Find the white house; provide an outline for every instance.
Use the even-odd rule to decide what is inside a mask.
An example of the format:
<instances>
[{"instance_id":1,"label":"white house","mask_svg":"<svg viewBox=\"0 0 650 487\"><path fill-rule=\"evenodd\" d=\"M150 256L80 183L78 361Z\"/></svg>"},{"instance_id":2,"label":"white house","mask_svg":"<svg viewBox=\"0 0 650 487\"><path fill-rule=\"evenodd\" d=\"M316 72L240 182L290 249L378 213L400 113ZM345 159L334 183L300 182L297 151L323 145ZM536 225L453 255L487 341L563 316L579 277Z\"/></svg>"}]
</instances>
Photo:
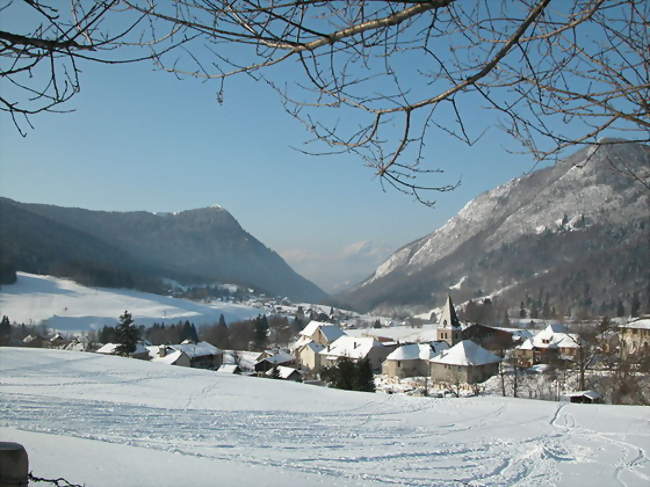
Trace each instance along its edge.
<instances>
[{"instance_id":1,"label":"white house","mask_svg":"<svg viewBox=\"0 0 650 487\"><path fill-rule=\"evenodd\" d=\"M372 337L356 337L343 335L319 352L321 359L321 365L324 367L335 365L337 361L343 358L348 358L354 362L357 362L364 359L368 359L373 370L379 369L383 361L393 348L387 347Z\"/></svg>"}]
</instances>

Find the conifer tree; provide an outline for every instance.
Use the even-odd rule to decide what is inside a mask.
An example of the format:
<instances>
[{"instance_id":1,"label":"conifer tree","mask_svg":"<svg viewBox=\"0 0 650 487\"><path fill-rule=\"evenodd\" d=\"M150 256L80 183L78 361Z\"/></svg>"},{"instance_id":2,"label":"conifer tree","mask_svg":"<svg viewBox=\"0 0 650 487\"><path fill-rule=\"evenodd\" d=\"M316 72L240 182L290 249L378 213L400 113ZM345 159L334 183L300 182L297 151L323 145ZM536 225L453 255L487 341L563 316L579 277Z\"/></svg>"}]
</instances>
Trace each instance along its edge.
<instances>
[{"instance_id":1,"label":"conifer tree","mask_svg":"<svg viewBox=\"0 0 650 487\"><path fill-rule=\"evenodd\" d=\"M126 310L119 318L119 322L115 329L115 336L116 340L119 345L116 351L119 355L126 356L135 351L137 342L139 338L139 330L135 325L131 314Z\"/></svg>"},{"instance_id":2,"label":"conifer tree","mask_svg":"<svg viewBox=\"0 0 650 487\"><path fill-rule=\"evenodd\" d=\"M616 312L617 317L621 317L625 316L625 310L622 302L620 299L617 301L617 305Z\"/></svg>"},{"instance_id":3,"label":"conifer tree","mask_svg":"<svg viewBox=\"0 0 650 487\"><path fill-rule=\"evenodd\" d=\"M268 338L268 330L269 328L268 321L265 315L261 315L255 319L254 328L254 339L255 345L259 350L263 350L266 346Z\"/></svg>"},{"instance_id":4,"label":"conifer tree","mask_svg":"<svg viewBox=\"0 0 650 487\"><path fill-rule=\"evenodd\" d=\"M354 385L354 389L360 391L371 392L375 392L374 375L370 363L368 359L364 359L357 363L357 369L356 380Z\"/></svg>"},{"instance_id":5,"label":"conifer tree","mask_svg":"<svg viewBox=\"0 0 650 487\"><path fill-rule=\"evenodd\" d=\"M639 316L639 312L641 304L640 301L638 292L634 292L631 303L630 315L634 317Z\"/></svg>"},{"instance_id":6,"label":"conifer tree","mask_svg":"<svg viewBox=\"0 0 650 487\"><path fill-rule=\"evenodd\" d=\"M511 323L509 318L507 308L504 313L504 316L502 322L502 326L505 327L509 327Z\"/></svg>"},{"instance_id":7,"label":"conifer tree","mask_svg":"<svg viewBox=\"0 0 650 487\"><path fill-rule=\"evenodd\" d=\"M0 345L5 345L9 344L11 333L11 327L9 319L6 315L3 315L2 319L0 322Z\"/></svg>"}]
</instances>

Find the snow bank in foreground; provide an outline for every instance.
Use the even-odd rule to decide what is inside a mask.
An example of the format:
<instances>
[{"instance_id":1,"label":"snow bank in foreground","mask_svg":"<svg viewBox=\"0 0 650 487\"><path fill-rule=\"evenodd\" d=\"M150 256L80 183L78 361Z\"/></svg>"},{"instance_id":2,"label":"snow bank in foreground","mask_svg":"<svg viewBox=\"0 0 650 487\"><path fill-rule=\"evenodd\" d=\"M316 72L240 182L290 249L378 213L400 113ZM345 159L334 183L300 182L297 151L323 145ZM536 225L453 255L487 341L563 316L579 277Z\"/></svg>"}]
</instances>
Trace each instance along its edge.
<instances>
[{"instance_id":1,"label":"snow bank in foreground","mask_svg":"<svg viewBox=\"0 0 650 487\"><path fill-rule=\"evenodd\" d=\"M650 477L648 408L640 407L581 405L491 397L460 399L435 399L348 392L274 380L235 376L86 353L49 350L0 348L0 436L6 441L20 441L28 448L34 475L54 477L61 475L73 482L90 486L231 485L294 485L499 486L608 485L646 486Z\"/></svg>"},{"instance_id":2,"label":"snow bank in foreground","mask_svg":"<svg viewBox=\"0 0 650 487\"><path fill-rule=\"evenodd\" d=\"M0 311L12 321L28 324L44 323L48 327L61 330L84 330L100 328L104 325L114 325L119 315L128 309L138 325L148 325L154 322L175 322L179 320L189 320L197 324L216 322L222 312L228 323L253 317L260 313L259 309L248 306L228 303L204 304L182 299L125 289L89 288L78 284L68 279L17 272L17 283L10 285L3 285L0 291Z\"/></svg>"}]
</instances>

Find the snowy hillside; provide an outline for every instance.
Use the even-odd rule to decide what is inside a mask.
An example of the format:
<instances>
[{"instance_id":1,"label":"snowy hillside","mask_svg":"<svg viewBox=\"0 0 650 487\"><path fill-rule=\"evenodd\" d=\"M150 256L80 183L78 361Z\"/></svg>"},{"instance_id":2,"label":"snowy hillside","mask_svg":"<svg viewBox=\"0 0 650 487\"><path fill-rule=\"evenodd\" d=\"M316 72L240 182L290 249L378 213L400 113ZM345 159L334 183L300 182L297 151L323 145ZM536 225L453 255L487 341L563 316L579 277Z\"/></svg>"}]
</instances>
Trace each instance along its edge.
<instances>
[{"instance_id":1,"label":"snowy hillside","mask_svg":"<svg viewBox=\"0 0 650 487\"><path fill-rule=\"evenodd\" d=\"M17 272L17 283L10 285L3 285L0 291L0 314L8 316L12 322L31 324L44 324L49 327L60 330L84 330L101 328L104 324L115 325L118 316L128 309L138 325L146 325L156 322L175 322L179 320L188 320L196 324L213 323L217 321L222 313L228 323L256 316L261 310L249 306L227 303L203 304L187 300L130 290L85 287L67 279Z\"/></svg>"},{"instance_id":2,"label":"snowy hillside","mask_svg":"<svg viewBox=\"0 0 650 487\"><path fill-rule=\"evenodd\" d=\"M648 408L568 404L493 397L462 399L432 399L341 391L268 379L231 376L116 357L51 350L0 348L0 438L23 443L30 456L30 467L34 475L51 478L62 476L70 481L94 487L183 485L268 486L513 486L646 486L650 477Z\"/></svg>"}]
</instances>

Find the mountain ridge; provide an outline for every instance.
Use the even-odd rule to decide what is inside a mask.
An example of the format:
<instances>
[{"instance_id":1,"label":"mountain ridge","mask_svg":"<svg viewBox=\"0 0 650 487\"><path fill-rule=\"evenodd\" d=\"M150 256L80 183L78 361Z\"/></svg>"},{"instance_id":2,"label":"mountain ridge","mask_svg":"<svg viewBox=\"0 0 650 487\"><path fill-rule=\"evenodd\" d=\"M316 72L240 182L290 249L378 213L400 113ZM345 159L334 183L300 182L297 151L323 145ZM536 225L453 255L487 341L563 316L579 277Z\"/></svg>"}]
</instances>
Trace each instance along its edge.
<instances>
[{"instance_id":1,"label":"mountain ridge","mask_svg":"<svg viewBox=\"0 0 650 487\"><path fill-rule=\"evenodd\" d=\"M536 260L537 253L549 254L538 245L541 240L568 253L564 256L572 262L584 260L585 254L596 258L598 245L606 244L642 259L648 257L642 243L648 243L649 193L625 176L624 172L630 170L644 172L650 165L650 150L647 146L631 143L621 143L612 146L588 147L553 165L509 181L472 199L452 218L429 234L403 246L380 265L372 275L338 298L360 310L391 310L421 311L436 307L449 290L449 286L464 276L469 276L461 291L453 291L463 299L471 299L513 284L516 277L522 280L508 295L512 301L517 293L522 295L536 288L532 275L551 272L561 256L546 255ZM633 292L649 280L641 269L635 269L630 275L631 285L622 287L623 295ZM504 247L526 255L530 263L515 255L506 263L502 254ZM570 232L580 232L585 241L581 249ZM614 290L612 285L608 290L594 293L599 301ZM619 242L611 233L624 235ZM551 265L549 269L541 269L542 264ZM427 271L434 276L423 276Z\"/></svg>"},{"instance_id":2,"label":"mountain ridge","mask_svg":"<svg viewBox=\"0 0 650 487\"><path fill-rule=\"evenodd\" d=\"M17 268L30 272L64 275L60 267L107 267L106 272L129 274L134 287L149 291L156 290L154 282L165 278L194 283L230 282L256 288L272 295L287 296L293 299L320 301L327 295L315 285L298 274L274 251L270 249L245 230L228 211L220 207L198 208L170 214L156 214L144 211L120 212L90 210L32 203L23 203L0 197L0 229L5 237L0 242L0 248L4 260L13 260ZM51 236L45 245L43 240L38 238L40 228ZM75 247L86 249L77 260ZM88 283L112 286L110 282ZM58 260L53 247L62 255Z\"/></svg>"}]
</instances>

